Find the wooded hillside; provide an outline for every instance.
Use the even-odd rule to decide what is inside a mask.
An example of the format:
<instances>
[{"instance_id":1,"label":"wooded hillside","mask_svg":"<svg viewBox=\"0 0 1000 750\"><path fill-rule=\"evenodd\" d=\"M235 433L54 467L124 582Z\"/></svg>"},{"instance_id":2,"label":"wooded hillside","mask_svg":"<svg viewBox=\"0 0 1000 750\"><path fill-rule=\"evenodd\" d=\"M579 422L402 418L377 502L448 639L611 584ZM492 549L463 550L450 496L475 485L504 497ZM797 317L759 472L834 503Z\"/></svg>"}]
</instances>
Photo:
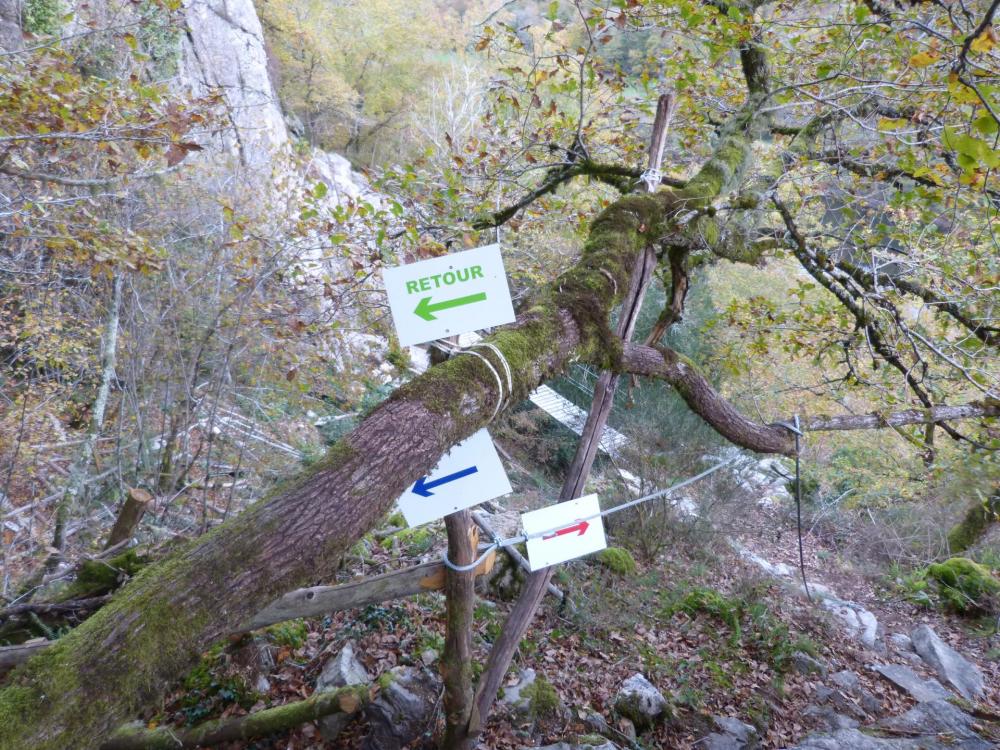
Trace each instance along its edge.
<instances>
[{"instance_id":1,"label":"wooded hillside","mask_svg":"<svg viewBox=\"0 0 1000 750\"><path fill-rule=\"evenodd\" d=\"M366 3L106 1L71 7L57 0L0 1L0 459L0 671L0 748L293 747L516 747L566 739L574 747L863 747L910 747L949 732L974 749L997 741L998 698L1000 319L1000 258L995 233L1000 197L1000 55L993 23L1000 2L898 4L673 0ZM386 270L497 243L517 320L473 333L463 319L486 294L418 301L417 318L450 320L447 338L411 346L390 314ZM396 501L475 473L477 467L426 483L444 454L486 427L514 492L408 529ZM588 516L611 545L598 554L530 572L535 537L524 533L520 514L593 494L609 516ZM409 288L419 296L446 282L429 275Z\"/></svg>"}]
</instances>

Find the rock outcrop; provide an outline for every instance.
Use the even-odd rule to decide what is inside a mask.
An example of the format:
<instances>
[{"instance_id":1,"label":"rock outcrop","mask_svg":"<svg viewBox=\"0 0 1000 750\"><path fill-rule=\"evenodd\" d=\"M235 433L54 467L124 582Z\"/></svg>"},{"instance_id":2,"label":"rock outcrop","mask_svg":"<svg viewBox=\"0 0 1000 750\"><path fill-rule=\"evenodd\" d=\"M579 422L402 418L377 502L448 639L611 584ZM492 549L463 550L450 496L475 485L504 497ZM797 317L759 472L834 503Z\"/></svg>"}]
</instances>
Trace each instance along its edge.
<instances>
[{"instance_id":1,"label":"rock outcrop","mask_svg":"<svg viewBox=\"0 0 1000 750\"><path fill-rule=\"evenodd\" d=\"M337 656L327 662L324 666L317 680L316 687L317 692L337 689L342 687L354 685L367 684L371 682L371 676L357 658L353 642L348 641ZM329 741L337 737L350 720L350 716L338 713L327 716L320 720L320 729L324 738Z\"/></svg>"},{"instance_id":2,"label":"rock outcrop","mask_svg":"<svg viewBox=\"0 0 1000 750\"><path fill-rule=\"evenodd\" d=\"M441 679L436 673L424 668L410 667L396 667L379 678L380 691L375 700L366 707L365 716L369 724L369 732L364 741L364 750L400 750L433 729L433 721L442 687Z\"/></svg>"},{"instance_id":3,"label":"rock outcrop","mask_svg":"<svg viewBox=\"0 0 1000 750\"><path fill-rule=\"evenodd\" d=\"M185 34L182 40L178 85L198 97L218 90L224 100L229 127L217 133L218 147L237 155L244 164L251 167L267 166L274 154L288 144L289 138L277 96L269 74L262 27L251 0L188 0L185 4Z\"/></svg>"},{"instance_id":4,"label":"rock outcrop","mask_svg":"<svg viewBox=\"0 0 1000 750\"><path fill-rule=\"evenodd\" d=\"M0 50L7 51L14 51L22 48L22 33L20 17L21 3L17 0L0 0Z\"/></svg>"}]
</instances>

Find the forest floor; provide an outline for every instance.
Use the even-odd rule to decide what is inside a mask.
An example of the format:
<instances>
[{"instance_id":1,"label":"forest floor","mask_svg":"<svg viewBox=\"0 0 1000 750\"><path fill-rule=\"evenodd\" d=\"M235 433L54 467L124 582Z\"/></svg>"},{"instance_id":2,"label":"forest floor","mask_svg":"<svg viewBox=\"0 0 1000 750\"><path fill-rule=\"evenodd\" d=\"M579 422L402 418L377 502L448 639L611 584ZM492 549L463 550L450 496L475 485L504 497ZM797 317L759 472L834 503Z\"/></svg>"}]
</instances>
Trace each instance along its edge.
<instances>
[{"instance_id":1,"label":"forest floor","mask_svg":"<svg viewBox=\"0 0 1000 750\"><path fill-rule=\"evenodd\" d=\"M788 747L822 726L805 712L823 681L819 675L797 672L792 654L802 651L821 659L831 672L850 669L882 704L874 719L901 714L914 702L868 668L873 662L907 662L892 652L877 654L844 635L829 614L765 574L734 551L730 538L772 562L798 567L796 539L789 508L748 502L713 524L677 522L651 558L639 560L636 572L619 574L593 558L563 565L556 580L575 605L572 613L549 597L517 655L508 684L516 683L520 669L529 667L553 687L561 706L533 715L511 709L501 700L489 722L481 746L501 750L542 745L589 732L583 720L595 710L615 728L614 697L623 680L640 671L663 692L671 706L671 718L639 739L643 748L692 748L711 730L712 716L730 716L756 726L766 748ZM434 665L444 643L444 598L431 592L408 600L276 625L232 647L215 649L173 694L163 710L146 716L147 721L186 724L220 716L232 716L308 697L323 666L349 639L373 679L397 665ZM982 669L988 686L983 705L1000 709L1000 667L983 625L920 609L899 597L885 581L852 567L818 532L804 537L807 576L875 612L887 636L925 622ZM384 543L368 542L366 550L339 573L338 580L382 572L439 556L444 544L443 529L436 523L429 533L403 532ZM360 749L367 727L357 718L334 740L326 742L312 724L281 736L228 747L261 750ZM481 667L511 605L494 590L486 590L476 607L475 668ZM543 504L541 493L527 488L508 502L511 510ZM609 527L611 541L636 535L636 518ZM440 711L436 726L427 726L426 742L411 747L435 747L431 738L442 729Z\"/></svg>"}]
</instances>

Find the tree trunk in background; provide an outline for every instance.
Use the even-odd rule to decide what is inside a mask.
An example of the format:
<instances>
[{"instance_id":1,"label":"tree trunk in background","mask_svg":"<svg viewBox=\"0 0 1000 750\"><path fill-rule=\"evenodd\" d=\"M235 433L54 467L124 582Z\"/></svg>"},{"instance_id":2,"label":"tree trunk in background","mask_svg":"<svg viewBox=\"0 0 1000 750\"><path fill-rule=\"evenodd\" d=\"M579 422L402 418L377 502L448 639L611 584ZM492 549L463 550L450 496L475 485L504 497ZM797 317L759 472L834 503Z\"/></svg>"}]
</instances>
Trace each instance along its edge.
<instances>
[{"instance_id":1,"label":"tree trunk in background","mask_svg":"<svg viewBox=\"0 0 1000 750\"><path fill-rule=\"evenodd\" d=\"M98 392L94 402L89 428L76 460L71 468L66 490L57 506L53 542L53 546L57 551L49 560L50 569L59 560L65 545L66 526L70 516L78 501L85 492L90 466L93 460L95 444L102 430L108 400L115 373L118 331L124 274L120 271L114 275L112 298L110 303L103 341L102 374Z\"/></svg>"},{"instance_id":2,"label":"tree trunk in background","mask_svg":"<svg viewBox=\"0 0 1000 750\"><path fill-rule=\"evenodd\" d=\"M949 531L948 538L949 547L951 554L963 552L973 546L1000 517L1000 488L986 500L974 502L969 508L962 521L957 524Z\"/></svg>"}]
</instances>

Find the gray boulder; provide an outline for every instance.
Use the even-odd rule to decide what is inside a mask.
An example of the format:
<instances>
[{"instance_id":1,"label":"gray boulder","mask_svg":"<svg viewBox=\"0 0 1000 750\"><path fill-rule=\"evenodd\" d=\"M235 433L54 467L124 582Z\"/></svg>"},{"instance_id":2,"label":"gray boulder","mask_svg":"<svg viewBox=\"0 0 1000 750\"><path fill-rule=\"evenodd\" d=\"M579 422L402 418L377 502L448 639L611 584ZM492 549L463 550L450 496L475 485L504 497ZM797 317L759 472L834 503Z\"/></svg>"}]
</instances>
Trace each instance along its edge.
<instances>
[{"instance_id":1,"label":"gray boulder","mask_svg":"<svg viewBox=\"0 0 1000 750\"><path fill-rule=\"evenodd\" d=\"M828 730L835 731L843 729L851 729L859 727L859 722L855 719L838 712L831 706L819 706L813 705L806 708L802 714L804 718L813 719L823 724Z\"/></svg>"},{"instance_id":2,"label":"gray boulder","mask_svg":"<svg viewBox=\"0 0 1000 750\"><path fill-rule=\"evenodd\" d=\"M332 690L353 685L367 684L372 681L370 675L357 658L354 643L348 640L337 656L327 661L317 679L316 692ZM326 740L332 740L337 737L350 720L350 716L338 713L324 717L319 721L320 732Z\"/></svg>"},{"instance_id":3,"label":"gray boulder","mask_svg":"<svg viewBox=\"0 0 1000 750\"><path fill-rule=\"evenodd\" d=\"M603 737L594 736L579 738L573 743L564 741L548 745L530 749L531 750L621 750L617 745ZM529 750L527 747L522 750Z\"/></svg>"},{"instance_id":4,"label":"gray boulder","mask_svg":"<svg viewBox=\"0 0 1000 750\"><path fill-rule=\"evenodd\" d=\"M951 693L935 679L923 679L908 667L902 665L888 664L886 665L875 665L871 668L877 672L894 685L919 701L930 701L938 699L947 699L951 697Z\"/></svg>"},{"instance_id":5,"label":"gray boulder","mask_svg":"<svg viewBox=\"0 0 1000 750\"><path fill-rule=\"evenodd\" d=\"M0 0L0 50L7 51L17 51L23 46L22 37L22 31L20 23L21 9L21 3L17 0Z\"/></svg>"},{"instance_id":6,"label":"gray boulder","mask_svg":"<svg viewBox=\"0 0 1000 750\"><path fill-rule=\"evenodd\" d=\"M317 680L316 691L331 690L346 686L371 683L372 679L366 669L357 658L355 644L351 641L347 641L337 656L326 662Z\"/></svg>"},{"instance_id":7,"label":"gray boulder","mask_svg":"<svg viewBox=\"0 0 1000 750\"><path fill-rule=\"evenodd\" d=\"M817 659L806 653L799 651L792 654L792 665L796 672L805 675L817 674L825 678L827 675L827 668L825 664Z\"/></svg>"},{"instance_id":8,"label":"gray boulder","mask_svg":"<svg viewBox=\"0 0 1000 750\"><path fill-rule=\"evenodd\" d=\"M966 699L975 700L981 697L984 691L984 682L983 675L976 666L944 642L931 627L925 624L914 628L910 635L915 650L925 662L936 671L941 680L952 686Z\"/></svg>"},{"instance_id":9,"label":"gray boulder","mask_svg":"<svg viewBox=\"0 0 1000 750\"><path fill-rule=\"evenodd\" d=\"M836 685L839 689L830 694L830 699L840 710L848 712L858 718L866 718L866 714L878 714L882 708L881 701L863 687L857 674L849 670L843 670L831 676L830 681ZM821 692L817 690L817 698L821 700Z\"/></svg>"},{"instance_id":10,"label":"gray boulder","mask_svg":"<svg viewBox=\"0 0 1000 750\"><path fill-rule=\"evenodd\" d=\"M615 699L614 705L618 713L631 720L639 731L650 728L667 715L669 710L669 705L663 694L641 674L637 673L624 681Z\"/></svg>"},{"instance_id":11,"label":"gray boulder","mask_svg":"<svg viewBox=\"0 0 1000 750\"><path fill-rule=\"evenodd\" d=\"M424 668L412 667L395 667L379 679L380 690L378 696L365 708L365 716L368 721L370 730L363 743L364 750L400 750L432 729L437 705L443 684L437 674Z\"/></svg>"},{"instance_id":12,"label":"gray boulder","mask_svg":"<svg viewBox=\"0 0 1000 750\"><path fill-rule=\"evenodd\" d=\"M812 734L800 743L785 750L989 750L995 746L978 739L954 741L948 739L942 740L935 737L905 738L890 738L876 737L862 732L857 729L842 729L830 734Z\"/></svg>"},{"instance_id":13,"label":"gray boulder","mask_svg":"<svg viewBox=\"0 0 1000 750\"><path fill-rule=\"evenodd\" d=\"M755 727L730 717L714 716L713 721L720 731L708 735L700 741L702 745L707 750L757 750L760 746L760 739Z\"/></svg>"}]
</instances>

